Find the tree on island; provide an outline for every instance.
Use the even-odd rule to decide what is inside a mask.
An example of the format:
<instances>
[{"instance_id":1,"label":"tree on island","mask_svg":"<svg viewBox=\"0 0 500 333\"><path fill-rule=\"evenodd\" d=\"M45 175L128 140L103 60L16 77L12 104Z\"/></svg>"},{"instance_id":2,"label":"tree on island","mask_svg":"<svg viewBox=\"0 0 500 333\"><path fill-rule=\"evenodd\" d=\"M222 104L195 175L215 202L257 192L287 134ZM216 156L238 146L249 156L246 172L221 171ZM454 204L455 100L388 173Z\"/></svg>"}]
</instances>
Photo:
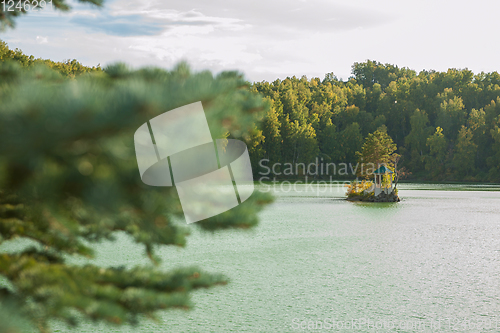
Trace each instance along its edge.
<instances>
[{"instance_id":1,"label":"tree on island","mask_svg":"<svg viewBox=\"0 0 500 333\"><path fill-rule=\"evenodd\" d=\"M398 149L392 138L387 133L387 129L385 125L383 125L376 130L375 132L368 134L362 147L361 151L356 152L356 156L358 157L358 176L366 178L370 177L376 169L382 165L384 165L393 171L397 163L399 156L395 151Z\"/></svg>"},{"instance_id":2,"label":"tree on island","mask_svg":"<svg viewBox=\"0 0 500 333\"><path fill-rule=\"evenodd\" d=\"M390 136L387 133L387 128L383 125L374 132L368 134L362 146L362 150L355 153L358 158L357 171L357 177L365 178L360 182L357 179L348 186L347 194L348 198L359 197L366 199L374 194L370 190L373 184L369 179L373 176L374 172L380 167L384 166L394 173L383 176L383 184L388 183L392 180L396 180L397 185L398 173L397 167L400 157L396 152L397 147ZM393 177L391 180L389 177Z\"/></svg>"},{"instance_id":3,"label":"tree on island","mask_svg":"<svg viewBox=\"0 0 500 333\"><path fill-rule=\"evenodd\" d=\"M120 324L135 324L142 316L154 318L156 310L175 308L189 308L191 290L227 283L228 279L219 273L210 273L197 267L169 268L161 265L161 259L155 255L155 249L163 245L185 246L189 229L183 223L183 214L175 187L150 187L141 182L137 165L133 140L136 129L151 118L178 107L198 101L203 104L213 138L231 137L244 139L249 136L268 106L260 96L249 89L249 85L238 72L224 72L214 77L210 72L192 73L187 65L182 63L170 71L157 68L130 70L123 64L117 64L100 71L69 78L41 64L23 68L14 59L0 63L0 245L0 331L16 332L21 330L17 324L31 323L28 331L50 332L49 320L57 319L74 326L82 319ZM135 267L99 267L92 262L93 249L100 240L113 240L117 232L124 233L137 243L143 245L146 264ZM256 191L245 203L217 216L196 223L192 226L209 231L233 228L249 229L257 224L257 213L271 198L267 195ZM88 258L84 264L75 264L73 258ZM21 239L26 246L14 246Z\"/></svg>"}]
</instances>

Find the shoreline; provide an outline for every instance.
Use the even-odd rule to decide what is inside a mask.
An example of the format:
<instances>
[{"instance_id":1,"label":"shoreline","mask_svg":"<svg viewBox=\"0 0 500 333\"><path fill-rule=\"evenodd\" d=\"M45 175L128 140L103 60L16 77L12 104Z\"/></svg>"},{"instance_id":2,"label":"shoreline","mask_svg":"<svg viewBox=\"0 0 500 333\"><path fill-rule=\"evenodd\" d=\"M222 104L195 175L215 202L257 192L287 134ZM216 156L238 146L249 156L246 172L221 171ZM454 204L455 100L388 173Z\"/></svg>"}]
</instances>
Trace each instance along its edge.
<instances>
[{"instance_id":1,"label":"shoreline","mask_svg":"<svg viewBox=\"0 0 500 333\"><path fill-rule=\"evenodd\" d=\"M410 181L407 180L403 181L399 181L398 185L406 184L431 185L456 185L479 186L491 186L493 187L498 186L500 189L500 183L480 182L471 182L449 181ZM331 180L319 179L315 179L311 180L307 179L307 184L332 185L348 184L356 179L339 179ZM282 184L286 182L292 183L299 182L303 182L300 184L304 185L306 180L305 178L297 178L293 179L276 179L275 181L267 180L254 180L254 184L264 184L268 185L277 184Z\"/></svg>"}]
</instances>

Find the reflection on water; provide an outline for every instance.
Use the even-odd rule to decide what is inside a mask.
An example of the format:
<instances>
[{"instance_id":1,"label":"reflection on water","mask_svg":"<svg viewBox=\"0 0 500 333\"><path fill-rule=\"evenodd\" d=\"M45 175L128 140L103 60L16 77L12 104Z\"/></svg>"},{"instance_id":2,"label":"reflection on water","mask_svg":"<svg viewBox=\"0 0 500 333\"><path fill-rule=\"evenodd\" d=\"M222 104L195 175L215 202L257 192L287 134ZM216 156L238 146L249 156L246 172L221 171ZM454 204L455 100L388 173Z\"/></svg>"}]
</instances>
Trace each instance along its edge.
<instances>
[{"instance_id":1,"label":"reflection on water","mask_svg":"<svg viewBox=\"0 0 500 333\"><path fill-rule=\"evenodd\" d=\"M261 224L250 232L230 231L208 234L194 229L185 249L168 248L160 251L166 268L182 265L197 265L212 271L223 272L231 278L230 285L195 292L193 298L195 308L191 311L172 311L160 315L162 324L145 323L129 331L156 332L290 332L311 320L327 327L335 321L339 332L500 332L500 194L498 186L481 192L482 186L401 184L399 193L403 200L399 203L370 203L348 202L341 199L345 190L340 185L322 192L315 188L298 187L294 192L275 192L278 200L261 214ZM142 264L142 251L121 236L119 244L103 244L97 261L102 264ZM114 327L86 325L80 331L114 331ZM355 325L354 329L339 329L349 322ZM56 327L64 332L65 326Z\"/></svg>"}]
</instances>

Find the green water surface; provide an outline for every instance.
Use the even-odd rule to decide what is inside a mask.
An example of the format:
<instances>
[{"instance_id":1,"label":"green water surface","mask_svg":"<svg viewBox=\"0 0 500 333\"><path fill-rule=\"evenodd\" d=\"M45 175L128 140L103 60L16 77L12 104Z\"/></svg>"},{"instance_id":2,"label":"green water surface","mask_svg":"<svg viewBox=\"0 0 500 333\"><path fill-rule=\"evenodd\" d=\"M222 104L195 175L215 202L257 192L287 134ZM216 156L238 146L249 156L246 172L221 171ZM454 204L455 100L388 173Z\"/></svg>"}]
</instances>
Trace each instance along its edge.
<instances>
[{"instance_id":1,"label":"green water surface","mask_svg":"<svg viewBox=\"0 0 500 333\"><path fill-rule=\"evenodd\" d=\"M165 268L194 265L209 271L225 273L231 280L228 285L194 292L192 299L195 306L191 311L177 310L159 313L160 324L145 320L135 328L86 323L73 330L55 321L52 328L60 332L287 332L310 331L363 332L500 332L500 186L401 184L399 193L403 200L399 203L358 203L342 200L345 189L338 185L303 186L275 188L276 201L261 213L259 226L249 231L227 231L210 234L194 228L185 248L165 248L158 251ZM93 263L106 266L147 264L143 249L133 243L125 235L119 235L117 242L100 244L96 249L98 254Z\"/></svg>"}]
</instances>

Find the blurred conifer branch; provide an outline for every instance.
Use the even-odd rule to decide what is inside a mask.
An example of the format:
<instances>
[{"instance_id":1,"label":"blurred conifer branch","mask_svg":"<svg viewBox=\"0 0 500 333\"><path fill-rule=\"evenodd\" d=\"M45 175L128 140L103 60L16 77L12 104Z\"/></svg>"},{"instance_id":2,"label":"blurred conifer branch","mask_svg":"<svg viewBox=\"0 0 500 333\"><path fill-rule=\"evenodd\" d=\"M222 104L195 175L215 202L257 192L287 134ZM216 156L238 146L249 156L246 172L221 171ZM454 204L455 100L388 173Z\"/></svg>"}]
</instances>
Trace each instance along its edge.
<instances>
[{"instance_id":1,"label":"blurred conifer branch","mask_svg":"<svg viewBox=\"0 0 500 333\"><path fill-rule=\"evenodd\" d=\"M197 101L202 101L213 138L245 137L269 106L259 95L249 89L249 85L238 72L225 72L214 77L210 72L192 73L187 64L181 62L171 71L155 68L132 70L123 64L116 64L105 69L82 70L72 76L41 63L26 64L12 57L4 57L0 64L0 244L19 238L31 239L35 245L13 253L0 251L0 274L8 284L0 293L1 307L13 309L21 318L28 318L42 332L49 331L48 320L56 318L76 326L75 311L91 319L118 323L136 323L139 315L153 316L156 310L176 307L189 308L189 291L226 283L228 279L219 274L208 273L195 267L166 272L154 265L160 261L152 250L159 245L185 246L188 228L174 221L183 216L175 187L151 187L143 184L139 176L133 141L134 131L146 121L169 110ZM117 230L126 233L143 246L152 265L130 269L118 268L103 268L92 265L78 266L67 264L65 258L70 254L93 257L92 245L103 239L112 239ZM257 225L257 213L272 198L256 191L245 203L218 216L199 222L195 226L210 231L228 228L248 228Z\"/></svg>"}]
</instances>

